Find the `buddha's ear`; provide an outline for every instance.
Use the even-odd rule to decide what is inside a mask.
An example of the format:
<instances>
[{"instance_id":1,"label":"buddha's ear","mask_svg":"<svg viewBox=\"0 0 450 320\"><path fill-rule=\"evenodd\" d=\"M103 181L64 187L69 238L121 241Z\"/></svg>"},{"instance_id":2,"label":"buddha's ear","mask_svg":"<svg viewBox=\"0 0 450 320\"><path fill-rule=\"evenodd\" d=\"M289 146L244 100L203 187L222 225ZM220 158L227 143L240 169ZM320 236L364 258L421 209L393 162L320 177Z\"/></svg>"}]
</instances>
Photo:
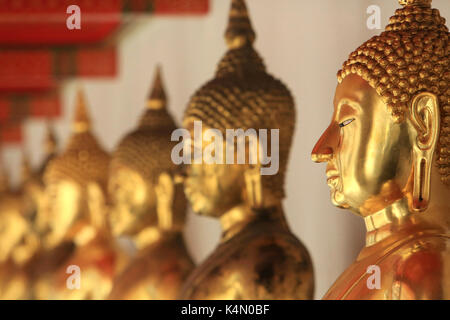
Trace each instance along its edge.
<instances>
[{"instance_id":1,"label":"buddha's ear","mask_svg":"<svg viewBox=\"0 0 450 320\"><path fill-rule=\"evenodd\" d=\"M106 222L106 201L105 194L99 184L95 182L89 182L86 189L87 197L87 203L90 215L91 222L94 226L103 227Z\"/></svg>"},{"instance_id":2,"label":"buddha's ear","mask_svg":"<svg viewBox=\"0 0 450 320\"><path fill-rule=\"evenodd\" d=\"M172 229L173 225L173 207L175 188L175 183L173 178L168 173L164 172L159 175L158 182L155 188L157 206L158 224L160 228L164 230L168 230Z\"/></svg>"},{"instance_id":3,"label":"buddha's ear","mask_svg":"<svg viewBox=\"0 0 450 320\"><path fill-rule=\"evenodd\" d=\"M250 165L244 172L246 192L247 192L247 197L250 207L257 209L263 208L262 185L260 165Z\"/></svg>"},{"instance_id":4,"label":"buddha's ear","mask_svg":"<svg viewBox=\"0 0 450 320\"><path fill-rule=\"evenodd\" d=\"M433 163L433 158L439 137L440 127L440 113L438 99L433 93L424 92L419 94L412 100L410 112L410 121L416 134L413 144L413 166L414 170L413 187L413 201L412 206L414 211L422 211L426 209L428 205L430 197L431 179L431 171Z\"/></svg>"}]
</instances>

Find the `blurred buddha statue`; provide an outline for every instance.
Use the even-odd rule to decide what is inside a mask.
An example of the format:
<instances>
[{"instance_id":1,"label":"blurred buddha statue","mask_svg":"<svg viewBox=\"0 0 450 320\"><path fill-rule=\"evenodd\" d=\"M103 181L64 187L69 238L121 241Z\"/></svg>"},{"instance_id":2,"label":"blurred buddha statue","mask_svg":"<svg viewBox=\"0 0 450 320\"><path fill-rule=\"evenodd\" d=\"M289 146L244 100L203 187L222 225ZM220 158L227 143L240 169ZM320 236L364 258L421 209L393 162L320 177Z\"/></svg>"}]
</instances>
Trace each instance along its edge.
<instances>
[{"instance_id":1,"label":"blurred buddha statue","mask_svg":"<svg viewBox=\"0 0 450 320\"><path fill-rule=\"evenodd\" d=\"M23 214L26 219L30 221L34 219L36 215L37 209L37 198L33 197L38 195L35 188L35 176L31 167L27 153L24 148L22 151L21 176L20 186L18 192L22 196L23 208Z\"/></svg>"},{"instance_id":2,"label":"blurred buddha statue","mask_svg":"<svg viewBox=\"0 0 450 320\"><path fill-rule=\"evenodd\" d=\"M107 220L106 203L106 189L108 169L110 157L101 147L91 132L84 97L80 90L78 97L72 131L72 135L64 152L53 158L47 166L44 173L44 181L46 186L44 210L46 210L50 229L44 243L47 248L48 256L57 260L42 267L43 271L37 270L40 275L41 284L37 283L37 298L68 299L103 299L108 295L112 287L113 278L121 262L121 256L109 232ZM68 255L70 248L72 252Z\"/></svg>"},{"instance_id":3,"label":"blurred buddha statue","mask_svg":"<svg viewBox=\"0 0 450 320\"><path fill-rule=\"evenodd\" d=\"M334 111L331 123L312 151L312 159L317 162L327 162L326 174L333 204L351 211L364 218L367 229L366 244L356 260L337 280L323 299L450 299L450 234L449 230L450 194L450 109L449 32L438 10L431 8L431 0L399 0L403 8L398 9L383 33L369 40L352 53L338 75L339 82L334 100Z\"/></svg>"},{"instance_id":4,"label":"blurred buddha statue","mask_svg":"<svg viewBox=\"0 0 450 320\"><path fill-rule=\"evenodd\" d=\"M220 219L223 232L219 245L209 257L192 273L184 287L181 297L185 299L312 299L314 290L313 266L308 251L290 230L285 219L282 203L284 196L284 183L287 163L295 126L296 112L292 96L284 84L266 72L264 63L253 47L255 37L244 0L232 0L229 23L225 36L229 49L219 64L215 77L194 94L185 113L184 126L194 138L193 145L194 162L187 167L187 176L185 180L185 191L194 211L199 214ZM221 145L211 153L211 143L217 141L210 132L224 136L229 129L247 131L263 129L270 130L279 129L279 141L271 141L276 146L269 150L274 159L279 159L279 169L276 174L262 176L257 165L212 161L205 154L214 157L221 153ZM240 136L224 141L222 157L227 152L233 159L246 158L243 148L235 148ZM254 136L262 147L263 136ZM199 135L196 131L199 122L202 126ZM197 153L203 153L202 158L198 159ZM272 139L272 131L267 140Z\"/></svg>"},{"instance_id":5,"label":"blurred buddha statue","mask_svg":"<svg viewBox=\"0 0 450 320\"><path fill-rule=\"evenodd\" d=\"M30 278L27 269L27 264L36 252L39 246L38 236L33 232L32 227L28 219L24 216L25 208L22 197L22 193L9 190L8 181L2 170L0 181L1 186L0 205L0 299L16 300L23 299L29 299L32 297L30 287Z\"/></svg>"},{"instance_id":6,"label":"blurred buddha statue","mask_svg":"<svg viewBox=\"0 0 450 320\"><path fill-rule=\"evenodd\" d=\"M38 242L38 247L36 251L25 264L25 270L27 274L32 298L44 299L48 297L47 272L55 268L73 252L73 244L69 242L64 242L64 244L50 248L46 246L44 242L49 232L48 210L44 210L45 204L45 187L43 179L44 172L49 162L56 156L57 150L57 144L55 135L50 125L47 123L43 146L44 152L44 160L38 169L33 172L25 152L23 153L22 164L22 172L21 191L23 211L23 215L30 225L31 232Z\"/></svg>"},{"instance_id":7,"label":"blurred buddha statue","mask_svg":"<svg viewBox=\"0 0 450 320\"><path fill-rule=\"evenodd\" d=\"M38 210L44 206L44 197L45 189L43 179L43 174L50 160L56 156L57 150L57 144L55 135L49 123L48 125L47 123L45 136L43 145L44 149L44 160L38 169L39 170L33 171L25 153L23 153L21 190L23 194L23 198L25 209L25 216L31 223L34 229L40 236L44 236L47 231L48 233L48 222L45 216L46 210Z\"/></svg>"},{"instance_id":8,"label":"blurred buddha statue","mask_svg":"<svg viewBox=\"0 0 450 320\"><path fill-rule=\"evenodd\" d=\"M176 126L166 107L166 98L158 68L152 90L144 113L137 128L122 139L113 155L108 186L112 207L110 215L111 228L115 236L130 236L137 249L137 253L128 266L115 280L110 299L174 299L178 296L181 286L194 267L193 262L185 245L182 233L185 222L186 210L186 202L182 184L176 183L177 167L171 159L171 152L174 144L171 140L171 135Z\"/></svg>"}]
</instances>

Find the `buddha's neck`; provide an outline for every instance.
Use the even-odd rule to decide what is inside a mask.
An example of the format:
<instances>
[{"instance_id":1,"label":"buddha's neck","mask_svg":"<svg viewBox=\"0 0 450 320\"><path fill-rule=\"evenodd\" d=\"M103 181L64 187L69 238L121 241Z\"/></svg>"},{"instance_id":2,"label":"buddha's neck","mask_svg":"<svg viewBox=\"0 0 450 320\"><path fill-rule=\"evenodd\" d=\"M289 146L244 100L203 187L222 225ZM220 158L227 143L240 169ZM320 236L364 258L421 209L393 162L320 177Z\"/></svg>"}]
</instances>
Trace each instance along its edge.
<instances>
[{"instance_id":1,"label":"buddha's neck","mask_svg":"<svg viewBox=\"0 0 450 320\"><path fill-rule=\"evenodd\" d=\"M402 226L406 226L412 213L408 210L407 200L404 198L395 202L389 206L379 211L364 218L367 232L366 237L366 246L369 247L379 242L393 234L393 232L397 232Z\"/></svg>"},{"instance_id":2,"label":"buddha's neck","mask_svg":"<svg viewBox=\"0 0 450 320\"><path fill-rule=\"evenodd\" d=\"M440 232L446 232L446 226L444 222L439 220L442 215L441 208L432 207L423 212L413 212L409 209L408 200L404 198L395 202L389 206L371 215L364 218L367 231L366 238L366 248L369 249L380 243L384 243L383 247L417 233L427 231L439 233Z\"/></svg>"},{"instance_id":3,"label":"buddha's neck","mask_svg":"<svg viewBox=\"0 0 450 320\"><path fill-rule=\"evenodd\" d=\"M236 206L222 215L220 219L222 230L221 242L224 242L228 240L245 229L247 227L259 217L259 213L252 210L249 206L244 204L239 204L241 205ZM275 209L271 211L268 216L272 219L274 224L278 223L282 227L287 227L281 202L274 207Z\"/></svg>"},{"instance_id":4,"label":"buddha's neck","mask_svg":"<svg viewBox=\"0 0 450 320\"><path fill-rule=\"evenodd\" d=\"M143 229L132 238L135 246L138 251L142 250L159 242L165 241L169 241L174 238L174 236L178 235L180 232L172 230L164 231L157 227L153 226L150 226Z\"/></svg>"}]
</instances>

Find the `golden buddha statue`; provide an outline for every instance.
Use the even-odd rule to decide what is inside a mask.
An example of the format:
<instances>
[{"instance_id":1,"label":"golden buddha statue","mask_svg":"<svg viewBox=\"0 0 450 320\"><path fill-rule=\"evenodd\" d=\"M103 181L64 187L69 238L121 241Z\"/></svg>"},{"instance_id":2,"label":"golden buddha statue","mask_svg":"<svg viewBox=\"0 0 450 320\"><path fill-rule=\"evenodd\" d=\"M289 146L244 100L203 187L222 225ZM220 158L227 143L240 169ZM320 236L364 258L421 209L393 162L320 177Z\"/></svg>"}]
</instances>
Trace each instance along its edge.
<instances>
[{"instance_id":1,"label":"golden buddha statue","mask_svg":"<svg viewBox=\"0 0 450 320\"><path fill-rule=\"evenodd\" d=\"M42 214L45 211L38 209L43 206L44 193L43 172L48 162L56 155L56 143L54 135L49 126L47 128L47 133L44 141L44 145L46 152L45 158L40 168L35 173L30 165L29 159L24 149L22 152L22 158L21 175L20 192L23 198L24 210L23 214L27 220L29 220L36 232L42 235L45 227ZM42 213L39 217L38 213Z\"/></svg>"},{"instance_id":2,"label":"golden buddha statue","mask_svg":"<svg viewBox=\"0 0 450 320\"><path fill-rule=\"evenodd\" d=\"M56 136L51 125L47 123L44 141L45 158L36 172L34 173L33 178L28 184L28 192L32 200L35 204L36 211L36 215L33 221L35 230L44 238L49 231L49 224L48 217L45 215L49 212L46 210L39 210L45 206L45 186L43 178L44 173L48 165L57 155L57 141Z\"/></svg>"},{"instance_id":3,"label":"golden buddha statue","mask_svg":"<svg viewBox=\"0 0 450 320\"><path fill-rule=\"evenodd\" d=\"M22 169L22 176L21 191L23 194L25 206L25 215L31 222L35 231L42 236L48 231L48 224L44 216L46 212L45 210L39 210L44 204L44 198L45 188L43 180L43 176L45 169L50 161L56 156L57 150L57 143L55 135L49 123L46 127L46 132L43 143L45 154L44 160L38 169L34 172L31 167L27 156L25 152L23 152Z\"/></svg>"},{"instance_id":4,"label":"golden buddha statue","mask_svg":"<svg viewBox=\"0 0 450 320\"><path fill-rule=\"evenodd\" d=\"M398 9L383 33L370 39L352 53L338 75L339 82L336 91L332 121L312 151L312 159L317 162L327 162L326 174L333 204L351 211L364 218L367 229L366 244L356 260L337 280L325 295L323 299L450 299L450 234L449 230L450 194L450 113L449 31L438 10L431 8L431 0L399 0L403 8Z\"/></svg>"},{"instance_id":5,"label":"golden buddha statue","mask_svg":"<svg viewBox=\"0 0 450 320\"><path fill-rule=\"evenodd\" d=\"M103 299L108 295L112 287L112 281L123 257L110 236L107 220L106 199L107 176L110 157L101 147L90 130L90 125L83 94L79 91L72 131L72 135L64 152L51 160L44 171L45 193L45 208L50 230L44 244L47 248L46 254L53 260L35 270L39 276L36 285L36 298L68 299Z\"/></svg>"},{"instance_id":6,"label":"golden buddha statue","mask_svg":"<svg viewBox=\"0 0 450 320\"><path fill-rule=\"evenodd\" d=\"M14 300L25 299L30 299L31 295L29 278L26 269L26 263L31 257L38 247L38 243L37 238L30 234L32 230L27 220L23 217L22 212L21 198L16 195L3 196L0 202L0 240L1 244L0 255L0 299Z\"/></svg>"},{"instance_id":7,"label":"golden buddha statue","mask_svg":"<svg viewBox=\"0 0 450 320\"><path fill-rule=\"evenodd\" d=\"M211 128L225 135L228 129L256 130L263 129L279 129L279 172L273 175L261 175L259 168L260 163L224 164L208 161L195 161L187 167L187 176L185 180L185 191L194 211L201 215L219 218L223 230L220 243L211 255L194 271L185 284L181 298L186 299L313 299L314 283L312 262L306 248L291 232L284 217L283 206L285 172L295 125L296 112L292 96L283 83L267 73L264 63L253 47L255 37L244 0L232 0L229 21L225 37L229 49L219 64L215 77L194 94L186 110L183 125L195 138L195 124L200 121L202 125L201 137L203 155L212 142L208 133ZM234 138L223 143L224 153L233 150L232 156L239 159L243 155L234 147L236 143ZM194 137L194 154L198 151ZM261 144L261 135L256 137ZM272 148L272 154L277 152Z\"/></svg>"},{"instance_id":8,"label":"golden buddha statue","mask_svg":"<svg viewBox=\"0 0 450 320\"><path fill-rule=\"evenodd\" d=\"M52 270L72 254L73 248L73 243L67 242L54 248L50 248L44 243L49 232L50 225L48 217L48 210L45 210L45 185L43 179L44 172L48 164L57 155L57 143L55 135L50 125L47 124L45 137L43 145L45 153L44 161L36 171L32 171L27 155L23 151L22 163L21 192L23 211L23 215L30 226L30 232L36 239L38 245L36 249L23 266L27 276L28 285L30 288L30 299L45 299L48 297L47 292L49 290L47 280L48 273Z\"/></svg>"},{"instance_id":9,"label":"golden buddha statue","mask_svg":"<svg viewBox=\"0 0 450 320\"><path fill-rule=\"evenodd\" d=\"M21 192L9 190L7 177L2 172L1 177L0 216L0 299L15 300L31 298L30 279L27 268L28 263L36 252L39 246L38 236L33 232L32 227L28 219L24 216L25 208Z\"/></svg>"},{"instance_id":10,"label":"golden buddha statue","mask_svg":"<svg viewBox=\"0 0 450 320\"><path fill-rule=\"evenodd\" d=\"M136 255L122 273L115 280L109 299L159 300L176 298L183 283L194 268L194 264L185 245L182 233L185 222L186 210L186 201L182 185L176 182L178 168L171 160L171 151L174 145L170 138L176 126L166 107L166 97L161 79L160 69L158 67L152 91L147 103L147 108L140 121L138 128L123 138L112 157L108 187L112 206L110 214L111 228L114 235L131 237L137 249Z\"/></svg>"}]
</instances>

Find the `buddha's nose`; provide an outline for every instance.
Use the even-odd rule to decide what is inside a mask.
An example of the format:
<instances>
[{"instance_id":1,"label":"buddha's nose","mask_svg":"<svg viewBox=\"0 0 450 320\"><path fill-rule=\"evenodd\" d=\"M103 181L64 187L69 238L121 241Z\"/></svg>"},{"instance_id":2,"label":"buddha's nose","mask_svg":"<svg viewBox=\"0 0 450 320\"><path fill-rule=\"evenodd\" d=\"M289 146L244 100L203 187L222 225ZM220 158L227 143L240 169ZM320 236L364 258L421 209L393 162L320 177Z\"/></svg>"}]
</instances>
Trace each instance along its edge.
<instances>
[{"instance_id":1,"label":"buddha's nose","mask_svg":"<svg viewBox=\"0 0 450 320\"><path fill-rule=\"evenodd\" d=\"M319 139L312 151L311 156L312 161L317 163L326 162L331 160L334 152L333 141L332 126L330 125L325 131Z\"/></svg>"}]
</instances>

